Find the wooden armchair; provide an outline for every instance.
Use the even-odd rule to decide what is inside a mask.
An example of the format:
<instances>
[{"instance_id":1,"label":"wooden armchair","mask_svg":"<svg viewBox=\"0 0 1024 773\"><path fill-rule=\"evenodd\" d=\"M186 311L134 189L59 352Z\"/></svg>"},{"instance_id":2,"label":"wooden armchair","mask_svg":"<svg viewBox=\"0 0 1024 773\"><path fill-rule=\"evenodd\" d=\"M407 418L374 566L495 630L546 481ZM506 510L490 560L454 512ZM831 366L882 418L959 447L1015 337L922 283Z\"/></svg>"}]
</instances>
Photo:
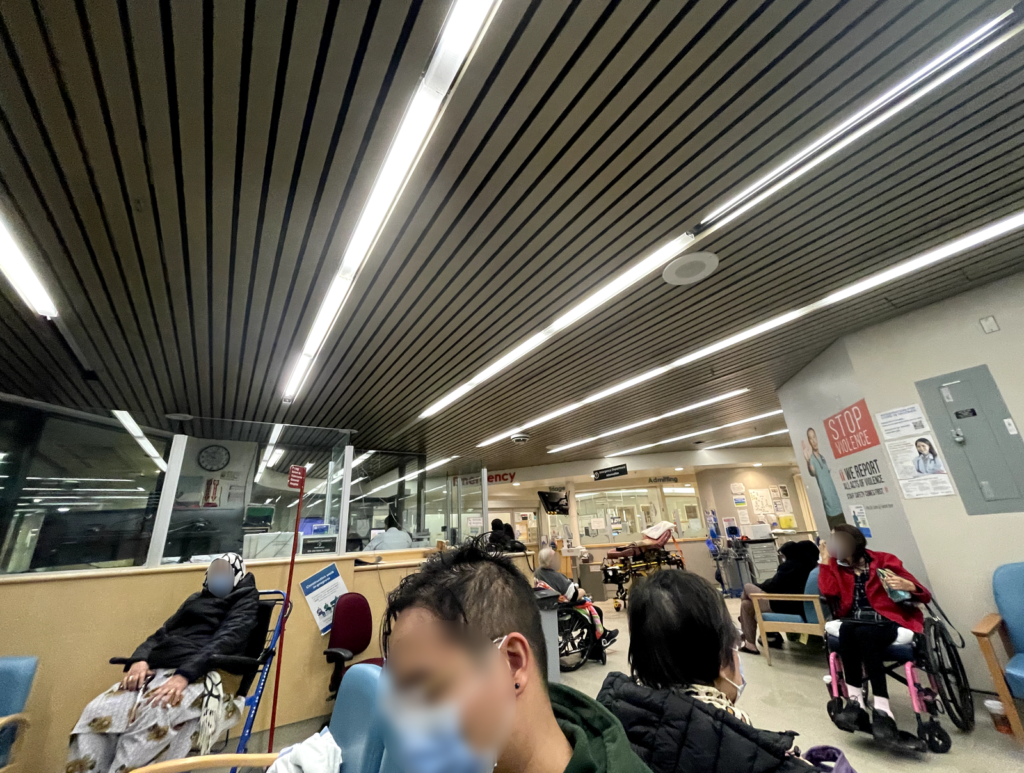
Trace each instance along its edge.
<instances>
[{"instance_id":1,"label":"wooden armchair","mask_svg":"<svg viewBox=\"0 0 1024 773\"><path fill-rule=\"evenodd\" d=\"M135 769L133 773L184 773L215 768L220 769L232 767L261 768L267 768L277 759L278 755L273 753L263 754L224 754L199 756L156 763Z\"/></svg>"},{"instance_id":2,"label":"wooden armchair","mask_svg":"<svg viewBox=\"0 0 1024 773\"><path fill-rule=\"evenodd\" d=\"M771 650L768 645L767 633L798 633L804 636L811 635L825 637L824 625L826 620L818 591L818 568L814 568L808 577L804 594L786 594L760 593L750 594L749 598L753 601L763 653L769 666L771 665ZM776 600L794 602L803 602L804 608L803 615L784 614L761 610L761 600L766 601Z\"/></svg>"},{"instance_id":3,"label":"wooden armchair","mask_svg":"<svg viewBox=\"0 0 1024 773\"><path fill-rule=\"evenodd\" d=\"M1024 699L1024 595L1021 591L1024 586L1024 562L999 566L993 574L993 587L998 613L989 613L972 629L990 672L999 699L1003 705L1015 739L1024 747L1024 727L1015 703L1015 697ZM991 640L997 633L1000 638L1009 660L1005 666L1001 664Z\"/></svg>"}]
</instances>

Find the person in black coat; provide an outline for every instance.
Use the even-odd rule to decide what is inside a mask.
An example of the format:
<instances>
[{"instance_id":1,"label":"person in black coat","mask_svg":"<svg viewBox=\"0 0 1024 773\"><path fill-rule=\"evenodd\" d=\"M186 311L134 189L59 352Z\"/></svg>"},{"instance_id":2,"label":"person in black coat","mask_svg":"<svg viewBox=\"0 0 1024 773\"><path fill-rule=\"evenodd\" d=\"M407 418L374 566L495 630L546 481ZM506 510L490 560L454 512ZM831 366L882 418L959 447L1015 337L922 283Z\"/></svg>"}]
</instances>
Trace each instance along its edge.
<instances>
[{"instance_id":1,"label":"person in black coat","mask_svg":"<svg viewBox=\"0 0 1024 773\"><path fill-rule=\"evenodd\" d=\"M597 699L620 720L634 750L654 773L812 773L816 768L801 760L793 748L794 732L777 733L754 728L749 717L735 705L746 686L738 649L739 637L719 592L703 578L685 571L664 570L638 582L630 591L629 615L631 676L612 672L606 679Z\"/></svg>"},{"instance_id":2,"label":"person in black coat","mask_svg":"<svg viewBox=\"0 0 1024 773\"><path fill-rule=\"evenodd\" d=\"M103 773L132 770L158 760L184 758L194 745L206 754L214 737L240 720L241 698L227 695L211 660L217 655L241 655L257 622L258 596L254 575L247 573L241 557L230 552L211 562L201 590L189 596L175 613L126 660L124 678L88 704L72 732L66 769L67 773Z\"/></svg>"},{"instance_id":3,"label":"person in black coat","mask_svg":"<svg viewBox=\"0 0 1024 773\"><path fill-rule=\"evenodd\" d=\"M779 552L784 560L775 575L758 585L751 583L746 584L743 592L739 619L743 633L741 651L759 655L757 644L757 624L754 603L748 595L759 592L777 594L803 594L808 576L817 564L819 556L819 548L810 540L788 542L782 545ZM773 600L768 602L771 612L803 616L803 602ZM781 634L776 634L777 640L781 647ZM762 611L766 602L762 601Z\"/></svg>"}]
</instances>

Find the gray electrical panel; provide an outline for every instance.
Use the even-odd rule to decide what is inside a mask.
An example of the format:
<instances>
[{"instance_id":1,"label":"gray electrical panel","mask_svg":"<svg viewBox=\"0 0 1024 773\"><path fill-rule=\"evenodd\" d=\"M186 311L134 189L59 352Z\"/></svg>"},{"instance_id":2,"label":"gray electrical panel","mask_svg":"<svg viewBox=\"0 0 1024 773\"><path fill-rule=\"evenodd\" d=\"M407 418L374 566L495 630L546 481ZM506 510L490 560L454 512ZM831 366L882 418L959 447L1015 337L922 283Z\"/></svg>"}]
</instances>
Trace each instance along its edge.
<instances>
[{"instance_id":1,"label":"gray electrical panel","mask_svg":"<svg viewBox=\"0 0 1024 773\"><path fill-rule=\"evenodd\" d=\"M975 515L1024 511L1024 442L987 366L971 368L916 382L919 394L968 514Z\"/></svg>"}]
</instances>

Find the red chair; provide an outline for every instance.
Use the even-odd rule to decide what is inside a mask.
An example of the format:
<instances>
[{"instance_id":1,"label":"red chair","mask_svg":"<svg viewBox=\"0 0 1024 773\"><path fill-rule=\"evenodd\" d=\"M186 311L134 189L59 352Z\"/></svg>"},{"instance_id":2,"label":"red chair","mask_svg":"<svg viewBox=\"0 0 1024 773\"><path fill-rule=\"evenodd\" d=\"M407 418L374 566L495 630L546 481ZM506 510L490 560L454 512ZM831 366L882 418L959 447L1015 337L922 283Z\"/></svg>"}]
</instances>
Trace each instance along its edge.
<instances>
[{"instance_id":1,"label":"red chair","mask_svg":"<svg viewBox=\"0 0 1024 773\"><path fill-rule=\"evenodd\" d=\"M329 686L329 700L335 699L342 678L356 656L365 651L370 642L373 630L373 622L370 607L365 597L359 593L349 592L339 597L334 609L329 641L329 648L323 651L328 663L335 664ZM370 658L359 662L383 666L383 658Z\"/></svg>"}]
</instances>

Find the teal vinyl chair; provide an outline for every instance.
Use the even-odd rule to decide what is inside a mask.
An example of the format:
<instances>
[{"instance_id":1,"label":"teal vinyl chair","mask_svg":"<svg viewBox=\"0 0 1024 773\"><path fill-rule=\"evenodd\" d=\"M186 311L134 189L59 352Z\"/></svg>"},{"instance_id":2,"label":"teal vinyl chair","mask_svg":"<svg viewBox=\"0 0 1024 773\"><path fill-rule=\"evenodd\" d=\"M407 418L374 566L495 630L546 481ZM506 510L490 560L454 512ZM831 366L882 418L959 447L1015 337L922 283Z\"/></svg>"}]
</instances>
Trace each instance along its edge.
<instances>
[{"instance_id":1,"label":"teal vinyl chair","mask_svg":"<svg viewBox=\"0 0 1024 773\"><path fill-rule=\"evenodd\" d=\"M826 619L822 609L818 584L819 568L815 567L808 576L803 594L780 594L758 593L749 595L754 604L763 653L771 666L771 651L768 645L767 633L797 633L804 637L811 635L825 637L824 623ZM779 613L761 610L760 600L803 601L804 613L800 615Z\"/></svg>"},{"instance_id":2,"label":"teal vinyl chair","mask_svg":"<svg viewBox=\"0 0 1024 773\"><path fill-rule=\"evenodd\" d=\"M360 662L348 668L342 678L333 712L328 727L332 736L342 751L342 763L340 773L381 773L384 754L384 746L376 705L381 667ZM246 769L268 767L277 759L277 754L215 754L157 763L136 769L135 773L183 773L214 768L222 769L234 766Z\"/></svg>"},{"instance_id":3,"label":"teal vinyl chair","mask_svg":"<svg viewBox=\"0 0 1024 773\"><path fill-rule=\"evenodd\" d=\"M1002 703L1015 738L1024 747L1024 729L1014 699L1024 699L1024 562L998 566L993 575L993 590L998 613L991 613L976 625L973 631L989 669L999 698ZM1009 659L1005 666L1001 665L992 643L992 636L999 634Z\"/></svg>"},{"instance_id":4,"label":"teal vinyl chair","mask_svg":"<svg viewBox=\"0 0 1024 773\"><path fill-rule=\"evenodd\" d=\"M37 668L38 658L27 656L23 657L0 657L0 770L4 773L12 773L17 770L29 770L18 764L17 749L28 726L28 721L24 712Z\"/></svg>"}]
</instances>

